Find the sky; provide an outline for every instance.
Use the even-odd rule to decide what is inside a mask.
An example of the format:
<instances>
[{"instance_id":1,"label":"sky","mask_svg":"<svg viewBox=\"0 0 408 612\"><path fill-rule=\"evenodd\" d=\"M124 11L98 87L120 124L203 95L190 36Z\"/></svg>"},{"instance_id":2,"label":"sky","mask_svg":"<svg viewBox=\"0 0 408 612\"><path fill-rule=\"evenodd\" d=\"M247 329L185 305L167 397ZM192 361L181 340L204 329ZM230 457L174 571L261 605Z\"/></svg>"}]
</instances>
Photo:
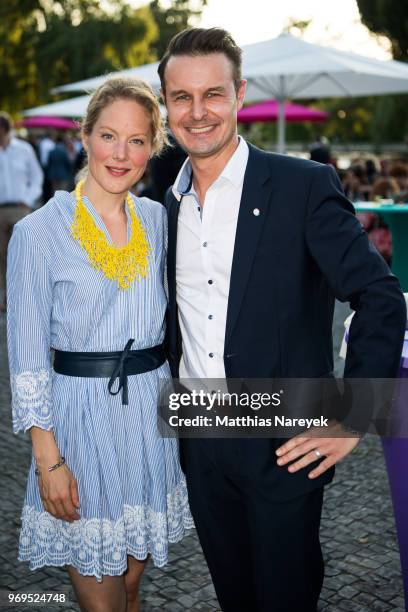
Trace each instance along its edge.
<instances>
[{"instance_id":1,"label":"sky","mask_svg":"<svg viewBox=\"0 0 408 612\"><path fill-rule=\"evenodd\" d=\"M386 39L382 37L377 40L361 23L356 0L245 0L208 0L208 4L203 12L199 27L221 26L228 30L239 45L243 45L273 38L279 35L289 20L313 20L302 37L309 42L326 45L380 59L392 59ZM133 0L134 4L141 3ZM165 6L165 0L161 2Z\"/></svg>"}]
</instances>

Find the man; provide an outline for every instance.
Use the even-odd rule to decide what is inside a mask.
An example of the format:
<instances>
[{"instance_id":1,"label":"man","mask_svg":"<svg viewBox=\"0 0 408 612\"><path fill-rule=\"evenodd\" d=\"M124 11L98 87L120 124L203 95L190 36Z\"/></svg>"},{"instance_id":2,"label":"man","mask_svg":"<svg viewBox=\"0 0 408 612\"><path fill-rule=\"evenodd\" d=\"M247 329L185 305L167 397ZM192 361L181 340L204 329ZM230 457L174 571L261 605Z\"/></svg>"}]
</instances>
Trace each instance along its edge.
<instances>
[{"instance_id":1,"label":"man","mask_svg":"<svg viewBox=\"0 0 408 612\"><path fill-rule=\"evenodd\" d=\"M237 136L237 111L242 107L246 84L241 77L241 51L226 31L216 28L186 30L173 38L158 68L171 131L189 155L167 199L169 225L168 276L169 290L169 357L175 378L258 378L325 377L332 371L332 322L334 295L357 310L350 333L345 375L357 377L394 377L399 363L406 312L398 281L368 241L331 167L260 151ZM333 466L357 445L357 438L314 438L305 436L284 442L271 439L185 439L181 445L182 463L186 473L191 508L221 606L225 612L315 612L323 578L323 564L318 535L324 485L333 478Z\"/></svg>"},{"instance_id":2,"label":"man","mask_svg":"<svg viewBox=\"0 0 408 612\"><path fill-rule=\"evenodd\" d=\"M32 148L28 143L11 136L12 122L10 116L4 112L0 112L0 311L6 311L6 265L8 244L14 225L33 208L42 191L43 173Z\"/></svg>"},{"instance_id":3,"label":"man","mask_svg":"<svg viewBox=\"0 0 408 612\"><path fill-rule=\"evenodd\" d=\"M310 159L317 162L321 163L326 164L330 163L330 149L328 140L325 137L317 136L316 140L310 147Z\"/></svg>"}]
</instances>

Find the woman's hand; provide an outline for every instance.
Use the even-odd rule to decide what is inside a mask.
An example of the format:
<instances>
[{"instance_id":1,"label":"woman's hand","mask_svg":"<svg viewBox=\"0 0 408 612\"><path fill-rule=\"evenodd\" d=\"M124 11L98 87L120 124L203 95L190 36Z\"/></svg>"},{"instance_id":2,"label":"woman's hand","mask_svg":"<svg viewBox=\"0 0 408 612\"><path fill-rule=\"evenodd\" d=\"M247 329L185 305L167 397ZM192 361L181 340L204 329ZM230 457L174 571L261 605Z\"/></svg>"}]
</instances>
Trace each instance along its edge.
<instances>
[{"instance_id":1,"label":"woman's hand","mask_svg":"<svg viewBox=\"0 0 408 612\"><path fill-rule=\"evenodd\" d=\"M40 470L39 478L39 488L41 497L45 510L57 518L72 522L81 518L78 512L79 504L79 499L77 482L68 467L64 465L50 472L47 470Z\"/></svg>"},{"instance_id":2,"label":"woman's hand","mask_svg":"<svg viewBox=\"0 0 408 612\"><path fill-rule=\"evenodd\" d=\"M33 447L33 451L39 473L38 477L39 481L39 489L45 510L57 518L72 522L81 518L77 511L79 507L79 500L78 489L76 480L68 467L64 464L56 469L48 472L48 467L56 464L61 461L61 456L52 431L44 430L34 425L30 430Z\"/></svg>"}]
</instances>

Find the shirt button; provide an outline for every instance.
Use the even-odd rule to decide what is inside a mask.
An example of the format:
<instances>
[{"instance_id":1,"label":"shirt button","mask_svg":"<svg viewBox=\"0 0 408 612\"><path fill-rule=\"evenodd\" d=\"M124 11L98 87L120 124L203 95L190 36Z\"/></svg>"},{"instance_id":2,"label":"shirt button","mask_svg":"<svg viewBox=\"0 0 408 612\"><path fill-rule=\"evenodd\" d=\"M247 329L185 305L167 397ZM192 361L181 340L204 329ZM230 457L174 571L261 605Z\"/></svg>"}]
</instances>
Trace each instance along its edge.
<instances>
[{"instance_id":1,"label":"shirt button","mask_svg":"<svg viewBox=\"0 0 408 612\"><path fill-rule=\"evenodd\" d=\"M210 352L209 355L210 358L213 358L214 357L214 353Z\"/></svg>"},{"instance_id":2,"label":"shirt button","mask_svg":"<svg viewBox=\"0 0 408 612\"><path fill-rule=\"evenodd\" d=\"M212 285L213 284L213 280L211 279L209 279L208 282L209 285Z\"/></svg>"},{"instance_id":3,"label":"shirt button","mask_svg":"<svg viewBox=\"0 0 408 612\"><path fill-rule=\"evenodd\" d=\"M202 246L205 247L207 247L208 244L206 240L205 242L203 242Z\"/></svg>"},{"instance_id":4,"label":"shirt button","mask_svg":"<svg viewBox=\"0 0 408 612\"><path fill-rule=\"evenodd\" d=\"M212 320L213 319L213 315L210 314L208 317L209 320Z\"/></svg>"}]
</instances>

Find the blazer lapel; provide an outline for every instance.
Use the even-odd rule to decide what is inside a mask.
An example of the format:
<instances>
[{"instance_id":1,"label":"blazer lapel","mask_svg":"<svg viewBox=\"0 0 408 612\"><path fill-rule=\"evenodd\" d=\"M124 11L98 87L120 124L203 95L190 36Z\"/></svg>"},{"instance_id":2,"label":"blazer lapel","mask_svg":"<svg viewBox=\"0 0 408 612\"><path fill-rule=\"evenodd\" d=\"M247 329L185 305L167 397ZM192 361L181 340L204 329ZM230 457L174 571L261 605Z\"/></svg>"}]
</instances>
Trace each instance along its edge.
<instances>
[{"instance_id":1,"label":"blazer lapel","mask_svg":"<svg viewBox=\"0 0 408 612\"><path fill-rule=\"evenodd\" d=\"M247 167L244 180L237 226L231 274L227 314L225 341L225 350L227 350L238 316L258 244L268 212L269 201L272 193L271 171L268 164L267 155L261 151L249 145L250 149Z\"/></svg>"}]
</instances>

